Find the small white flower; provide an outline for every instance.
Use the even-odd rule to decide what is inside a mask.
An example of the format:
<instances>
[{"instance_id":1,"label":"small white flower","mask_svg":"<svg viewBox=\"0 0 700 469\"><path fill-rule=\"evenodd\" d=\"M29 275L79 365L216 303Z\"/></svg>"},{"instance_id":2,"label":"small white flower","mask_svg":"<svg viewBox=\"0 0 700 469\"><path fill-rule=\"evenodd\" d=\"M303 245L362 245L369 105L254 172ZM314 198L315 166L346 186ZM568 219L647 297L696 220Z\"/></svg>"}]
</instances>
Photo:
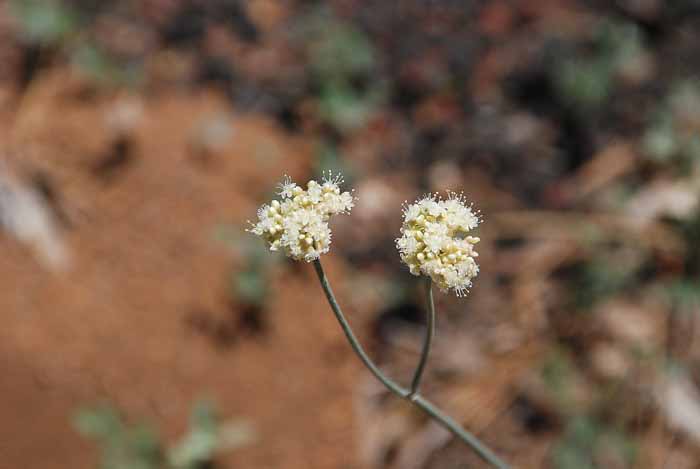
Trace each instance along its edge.
<instances>
[{"instance_id":1,"label":"small white flower","mask_svg":"<svg viewBox=\"0 0 700 469\"><path fill-rule=\"evenodd\" d=\"M279 189L279 194L283 199L287 199L293 197L295 189L298 187L296 183L292 182L290 176L285 176L283 182L278 185Z\"/></svg>"},{"instance_id":2,"label":"small white flower","mask_svg":"<svg viewBox=\"0 0 700 469\"><path fill-rule=\"evenodd\" d=\"M417 218L421 213L421 207L417 204L413 204L409 206L404 210L404 217L406 222L411 222L416 220Z\"/></svg>"},{"instance_id":3,"label":"small white flower","mask_svg":"<svg viewBox=\"0 0 700 469\"><path fill-rule=\"evenodd\" d=\"M322 185L313 180L309 182L305 191L287 176L279 186L279 194L283 201L274 200L269 204L263 205L257 212L258 220L248 231L264 239L272 251L282 249L286 255L296 260L313 261L329 250L331 239L331 231L328 223L331 215L342 213L349 213L354 204L352 193L340 191L339 184L343 181L341 176L332 176L329 172Z\"/></svg>"},{"instance_id":4,"label":"small white flower","mask_svg":"<svg viewBox=\"0 0 700 469\"><path fill-rule=\"evenodd\" d=\"M467 235L480 223L479 218L465 202L462 195L449 193L447 201L429 194L404 208L404 220L401 230L401 237L395 241L403 262L407 264L413 275L427 275L443 292L452 289L459 296L465 296L479 270L475 259L478 255L473 246L479 242L479 238Z\"/></svg>"},{"instance_id":5,"label":"small white flower","mask_svg":"<svg viewBox=\"0 0 700 469\"><path fill-rule=\"evenodd\" d=\"M314 204L318 204L322 200L323 194L323 189L315 180L310 180L307 186L307 195L310 201Z\"/></svg>"}]
</instances>

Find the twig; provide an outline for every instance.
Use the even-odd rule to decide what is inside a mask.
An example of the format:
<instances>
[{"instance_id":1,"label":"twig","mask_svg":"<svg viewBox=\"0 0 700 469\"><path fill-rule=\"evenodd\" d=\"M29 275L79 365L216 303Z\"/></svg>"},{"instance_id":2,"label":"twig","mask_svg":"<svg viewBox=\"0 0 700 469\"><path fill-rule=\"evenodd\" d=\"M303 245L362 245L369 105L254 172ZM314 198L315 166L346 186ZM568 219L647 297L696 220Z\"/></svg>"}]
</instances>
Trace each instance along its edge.
<instances>
[{"instance_id":1,"label":"twig","mask_svg":"<svg viewBox=\"0 0 700 469\"><path fill-rule=\"evenodd\" d=\"M426 333L424 343L419 362L416 369L411 383L410 396L416 395L418 393L420 384L430 352L435 330L435 312L432 289L432 280L428 277L426 280L426 291L427 311L426 316L427 320L426 329Z\"/></svg>"}]
</instances>

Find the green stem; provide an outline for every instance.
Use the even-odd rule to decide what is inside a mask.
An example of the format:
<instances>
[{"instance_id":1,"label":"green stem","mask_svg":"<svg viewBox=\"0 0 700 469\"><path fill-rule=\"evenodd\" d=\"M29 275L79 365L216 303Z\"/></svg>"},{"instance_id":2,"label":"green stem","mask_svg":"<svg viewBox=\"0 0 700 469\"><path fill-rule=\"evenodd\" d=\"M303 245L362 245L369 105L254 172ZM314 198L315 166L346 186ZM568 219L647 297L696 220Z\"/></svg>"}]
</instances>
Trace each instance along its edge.
<instances>
[{"instance_id":1,"label":"green stem","mask_svg":"<svg viewBox=\"0 0 700 469\"><path fill-rule=\"evenodd\" d=\"M355 336L352 330L335 298L329 283L319 259L314 260L314 266L328 301L352 348L361 360L374 376L386 386L389 390L403 398L407 398L410 392L405 389L386 376L372 361L363 349L357 338Z\"/></svg>"},{"instance_id":2,"label":"green stem","mask_svg":"<svg viewBox=\"0 0 700 469\"><path fill-rule=\"evenodd\" d=\"M314 267L328 301L350 344L354 351L371 373L393 393L400 397L410 401L439 424L472 448L482 459L498 469L509 469L508 465L503 462L487 447L473 435L464 429L456 422L448 416L444 414L431 403L418 393L416 387L415 392L404 388L396 383L388 377L376 366L365 352L353 332L334 296L320 261L318 259L314 261ZM432 290L429 286L430 305L432 305ZM427 360L427 351L424 346L425 358L421 357L421 361ZM434 309L430 307L434 314ZM418 385L420 380L418 375Z\"/></svg>"},{"instance_id":3,"label":"green stem","mask_svg":"<svg viewBox=\"0 0 700 469\"><path fill-rule=\"evenodd\" d=\"M412 380L410 392L411 396L416 395L418 392L421 380L426 366L432 343L435 331L435 312L432 289L432 280L427 277L426 284L427 312L426 316L427 320L426 329L426 333L421 355Z\"/></svg>"},{"instance_id":4,"label":"green stem","mask_svg":"<svg viewBox=\"0 0 700 469\"><path fill-rule=\"evenodd\" d=\"M413 396L411 401L444 428L460 439L469 446L486 462L499 469L509 469L509 466L504 462L491 450L472 434L464 429L454 420L450 417L444 414L429 401L419 394Z\"/></svg>"}]
</instances>

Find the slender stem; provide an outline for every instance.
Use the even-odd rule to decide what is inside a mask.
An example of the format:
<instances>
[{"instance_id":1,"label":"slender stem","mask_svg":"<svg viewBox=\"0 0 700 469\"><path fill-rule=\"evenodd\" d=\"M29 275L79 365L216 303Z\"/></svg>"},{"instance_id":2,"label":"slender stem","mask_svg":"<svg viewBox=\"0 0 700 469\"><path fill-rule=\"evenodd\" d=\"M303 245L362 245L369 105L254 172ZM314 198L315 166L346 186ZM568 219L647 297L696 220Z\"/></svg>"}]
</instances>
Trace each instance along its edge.
<instances>
[{"instance_id":1,"label":"slender stem","mask_svg":"<svg viewBox=\"0 0 700 469\"><path fill-rule=\"evenodd\" d=\"M314 261L314 267L328 301L352 348L370 372L392 392L400 397L410 401L439 424L472 448L482 459L498 469L509 469L508 465L503 462L488 448L473 435L464 429L455 421L443 413L417 392L411 392L396 383L388 377L376 366L365 352L354 334L334 296L319 259ZM432 289L429 288L430 303L432 306ZM424 347L424 353L427 357L427 352ZM428 308L434 312L434 308Z\"/></svg>"},{"instance_id":2,"label":"slender stem","mask_svg":"<svg viewBox=\"0 0 700 469\"><path fill-rule=\"evenodd\" d=\"M336 300L319 259L314 260L314 266L326 296L331 307L352 348L365 365L375 377L385 385L389 390L403 398L408 397L409 391L400 386L384 374L372 361L363 349L357 338L355 336L341 309Z\"/></svg>"},{"instance_id":3,"label":"slender stem","mask_svg":"<svg viewBox=\"0 0 700 469\"><path fill-rule=\"evenodd\" d=\"M473 449L482 459L498 469L509 469L509 466L504 462L491 450L472 434L464 429L455 421L450 417L443 413L430 402L418 393L412 398L412 402L443 427L459 438Z\"/></svg>"},{"instance_id":4,"label":"slender stem","mask_svg":"<svg viewBox=\"0 0 700 469\"><path fill-rule=\"evenodd\" d=\"M432 289L432 282L430 278L427 278L426 283L427 311L426 318L426 333L421 355L412 380L410 391L410 395L412 396L418 393L421 380L426 366L432 343L435 331L435 312Z\"/></svg>"}]
</instances>

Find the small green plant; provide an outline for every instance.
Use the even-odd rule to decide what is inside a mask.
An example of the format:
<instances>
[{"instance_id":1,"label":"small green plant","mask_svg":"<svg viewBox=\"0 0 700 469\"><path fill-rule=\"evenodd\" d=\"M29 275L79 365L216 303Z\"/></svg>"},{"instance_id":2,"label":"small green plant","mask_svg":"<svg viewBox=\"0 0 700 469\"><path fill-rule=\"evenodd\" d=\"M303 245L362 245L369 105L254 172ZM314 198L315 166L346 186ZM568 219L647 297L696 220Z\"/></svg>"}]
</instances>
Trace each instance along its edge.
<instances>
[{"instance_id":1,"label":"small green plant","mask_svg":"<svg viewBox=\"0 0 700 469\"><path fill-rule=\"evenodd\" d=\"M565 431L564 435L552 451L552 461L555 469L587 469L622 468L631 468L635 462L636 444L623 432L589 416L577 416L570 420Z\"/></svg>"},{"instance_id":2,"label":"small green plant","mask_svg":"<svg viewBox=\"0 0 700 469\"><path fill-rule=\"evenodd\" d=\"M685 174L697 167L700 162L700 83L696 80L687 80L675 84L662 105L653 118L643 137L642 144L645 153L649 159L657 163L668 164L676 164L679 170Z\"/></svg>"},{"instance_id":3,"label":"small green plant","mask_svg":"<svg viewBox=\"0 0 700 469\"><path fill-rule=\"evenodd\" d=\"M84 436L97 442L101 450L100 465L101 469L202 469L214 467L214 455L223 450L229 450L246 444L252 439L252 430L245 424L240 422L226 425L220 423L211 404L207 402L199 402L194 406L190 419L189 430L175 445L167 447L150 425L143 423L128 423L113 405L104 405L79 411L76 415L74 423L77 430Z\"/></svg>"},{"instance_id":4,"label":"small green plant","mask_svg":"<svg viewBox=\"0 0 700 469\"><path fill-rule=\"evenodd\" d=\"M282 258L278 256L270 256L266 249L258 243L254 242L248 237L240 236L240 229L227 226L217 228L216 235L217 239L226 243L235 253L241 264L230 270L230 296L237 303L245 306L249 306L261 311L266 310L266 304L272 293L268 285L271 271Z\"/></svg>"},{"instance_id":5,"label":"small green plant","mask_svg":"<svg viewBox=\"0 0 700 469\"><path fill-rule=\"evenodd\" d=\"M604 22L595 29L590 46L590 53L567 56L562 55L554 64L553 75L555 88L562 100L574 110L585 113L599 109L607 100L612 92L616 75L620 73L634 61L638 60L645 50L641 32L635 25L628 23Z\"/></svg>"},{"instance_id":6,"label":"small green plant","mask_svg":"<svg viewBox=\"0 0 700 469\"><path fill-rule=\"evenodd\" d=\"M551 392L553 399L559 409L567 410L575 405L574 387L579 379L575 367L566 351L562 349L555 349L547 356L542 365L541 371L541 375L548 392Z\"/></svg>"},{"instance_id":7,"label":"small green plant","mask_svg":"<svg viewBox=\"0 0 700 469\"><path fill-rule=\"evenodd\" d=\"M123 85L130 86L138 84L144 78L140 58L124 58L112 53L94 37L91 31L94 22L90 16L82 14L76 5L64 0L10 0L9 11L18 25L18 36L26 43L40 47L42 51L59 52L68 58L70 63L96 83L103 85Z\"/></svg>"},{"instance_id":8,"label":"small green plant","mask_svg":"<svg viewBox=\"0 0 700 469\"><path fill-rule=\"evenodd\" d=\"M232 282L231 287L233 296L240 302L257 307L264 310L266 300L270 293L268 286L268 281L270 262L266 259L270 259L259 246L252 246L253 243L246 243L244 250L244 264L242 269L236 269L232 276Z\"/></svg>"},{"instance_id":9,"label":"small green plant","mask_svg":"<svg viewBox=\"0 0 700 469\"><path fill-rule=\"evenodd\" d=\"M22 38L28 42L49 45L55 45L66 39L77 30L80 24L79 16L76 11L61 1L55 0L11 0L8 9L19 25Z\"/></svg>"},{"instance_id":10,"label":"small green plant","mask_svg":"<svg viewBox=\"0 0 700 469\"><path fill-rule=\"evenodd\" d=\"M688 312L696 311L699 306L700 308L700 284L696 280L684 279L680 279L671 283L666 287L666 291L671 304L677 311Z\"/></svg>"},{"instance_id":11,"label":"small green plant","mask_svg":"<svg viewBox=\"0 0 700 469\"><path fill-rule=\"evenodd\" d=\"M367 35L349 23L339 20L326 10L321 8L308 21L309 25L306 35L312 80L318 85L318 107L320 118L341 132L348 132L363 126L385 98L385 87L382 81L376 79L377 53Z\"/></svg>"},{"instance_id":12,"label":"small green plant","mask_svg":"<svg viewBox=\"0 0 700 469\"><path fill-rule=\"evenodd\" d=\"M93 41L77 45L70 51L71 59L71 63L75 66L96 83L107 85L126 85L133 86L139 84L143 79L143 72L141 63L138 61L120 60L111 54L97 42Z\"/></svg>"},{"instance_id":13,"label":"small green plant","mask_svg":"<svg viewBox=\"0 0 700 469\"><path fill-rule=\"evenodd\" d=\"M618 262L613 262L601 256L590 259L578 267L572 280L572 292L574 305L579 309L586 311L595 305L628 287L633 285L637 271L636 266Z\"/></svg>"}]
</instances>

